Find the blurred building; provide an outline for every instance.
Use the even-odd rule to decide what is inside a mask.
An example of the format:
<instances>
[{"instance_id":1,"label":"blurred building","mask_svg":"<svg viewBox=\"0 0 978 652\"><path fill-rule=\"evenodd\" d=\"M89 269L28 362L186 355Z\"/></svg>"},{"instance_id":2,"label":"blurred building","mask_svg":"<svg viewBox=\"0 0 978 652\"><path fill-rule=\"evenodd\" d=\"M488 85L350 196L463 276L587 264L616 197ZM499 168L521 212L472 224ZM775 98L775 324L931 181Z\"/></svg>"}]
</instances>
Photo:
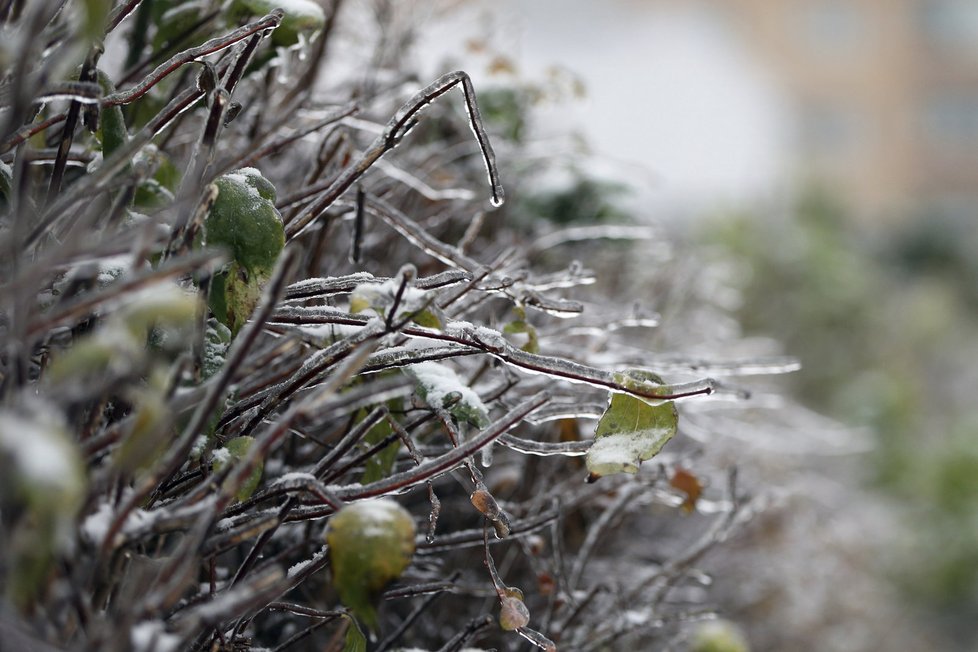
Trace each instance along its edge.
<instances>
[{"instance_id":1,"label":"blurred building","mask_svg":"<svg viewBox=\"0 0 978 652\"><path fill-rule=\"evenodd\" d=\"M861 217L886 221L937 211L963 217L978 214L978 0L704 0L736 27L758 59L772 68L791 101L795 119L792 148L797 154L799 180L819 182L839 191Z\"/></svg>"}]
</instances>

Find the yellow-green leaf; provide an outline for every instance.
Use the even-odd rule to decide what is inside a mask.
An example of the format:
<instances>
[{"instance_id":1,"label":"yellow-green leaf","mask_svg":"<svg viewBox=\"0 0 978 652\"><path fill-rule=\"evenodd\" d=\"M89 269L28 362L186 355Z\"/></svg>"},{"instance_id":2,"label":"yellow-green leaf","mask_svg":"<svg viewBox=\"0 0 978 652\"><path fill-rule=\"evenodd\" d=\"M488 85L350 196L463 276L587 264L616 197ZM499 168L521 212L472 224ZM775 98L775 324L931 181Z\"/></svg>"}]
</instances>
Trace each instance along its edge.
<instances>
[{"instance_id":1,"label":"yellow-green leaf","mask_svg":"<svg viewBox=\"0 0 978 652\"><path fill-rule=\"evenodd\" d=\"M376 609L376 602L384 588L401 574L410 563L414 552L415 525L410 513L391 499L382 498L354 503L343 508L331 518L326 537L328 545L333 581L341 600L367 628L375 632L378 625Z\"/></svg>"},{"instance_id":2,"label":"yellow-green leaf","mask_svg":"<svg viewBox=\"0 0 978 652\"><path fill-rule=\"evenodd\" d=\"M500 610L499 623L501 628L507 631L512 631L524 627L529 623L530 617L529 611L525 604L521 598L513 595L504 595L500 601Z\"/></svg>"},{"instance_id":3,"label":"yellow-green leaf","mask_svg":"<svg viewBox=\"0 0 978 652\"><path fill-rule=\"evenodd\" d=\"M743 632L733 623L725 619L701 623L694 631L691 648L692 652L749 652L749 646Z\"/></svg>"},{"instance_id":4,"label":"yellow-green leaf","mask_svg":"<svg viewBox=\"0 0 978 652\"><path fill-rule=\"evenodd\" d=\"M434 312L430 310L422 310L413 316L412 321L421 326L434 329L441 329L443 326L442 322Z\"/></svg>"},{"instance_id":5,"label":"yellow-green leaf","mask_svg":"<svg viewBox=\"0 0 978 652\"><path fill-rule=\"evenodd\" d=\"M349 618L349 625L345 637L343 652L366 652L367 648L367 643L365 635L354 618Z\"/></svg>"},{"instance_id":6,"label":"yellow-green leaf","mask_svg":"<svg viewBox=\"0 0 978 652\"><path fill-rule=\"evenodd\" d=\"M676 433L678 425L678 412L672 401L653 406L642 400L626 394L613 393L609 405L597 425L594 442L587 453L586 464L592 479L615 473L637 473L641 463L655 456ZM654 382L659 385L658 377L641 372L631 372L629 376L633 382Z\"/></svg>"}]
</instances>

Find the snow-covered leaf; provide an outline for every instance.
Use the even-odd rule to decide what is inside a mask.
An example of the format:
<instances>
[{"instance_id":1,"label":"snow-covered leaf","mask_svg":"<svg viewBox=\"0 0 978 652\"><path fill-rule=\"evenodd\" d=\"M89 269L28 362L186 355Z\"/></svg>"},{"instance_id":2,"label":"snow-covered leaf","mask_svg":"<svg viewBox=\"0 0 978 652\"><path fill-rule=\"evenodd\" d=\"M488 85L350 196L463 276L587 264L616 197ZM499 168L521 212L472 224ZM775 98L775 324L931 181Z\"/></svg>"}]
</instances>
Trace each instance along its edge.
<instances>
[{"instance_id":1,"label":"snow-covered leaf","mask_svg":"<svg viewBox=\"0 0 978 652\"><path fill-rule=\"evenodd\" d=\"M487 409L476 392L464 384L453 369L441 363L427 361L411 365L405 369L418 382L417 391L419 397L432 407L443 408L450 404L449 412L459 420L468 422L480 428L488 426L490 422ZM456 402L452 403L455 398L459 398Z\"/></svg>"}]
</instances>

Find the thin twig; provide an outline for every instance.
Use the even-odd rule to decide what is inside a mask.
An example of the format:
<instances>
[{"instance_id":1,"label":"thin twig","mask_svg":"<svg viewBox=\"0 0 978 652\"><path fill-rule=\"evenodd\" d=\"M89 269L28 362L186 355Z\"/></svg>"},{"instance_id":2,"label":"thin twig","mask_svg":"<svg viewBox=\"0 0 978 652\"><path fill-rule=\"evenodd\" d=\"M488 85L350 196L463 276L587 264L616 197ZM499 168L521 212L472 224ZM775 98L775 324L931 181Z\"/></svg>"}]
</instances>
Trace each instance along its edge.
<instances>
[{"instance_id":1,"label":"thin twig","mask_svg":"<svg viewBox=\"0 0 978 652\"><path fill-rule=\"evenodd\" d=\"M417 93L397 111L380 134L356 162L348 167L311 203L302 210L287 226L286 233L289 240L293 239L330 206L384 154L397 146L413 125L416 115L432 102L461 83L472 130L479 144L489 175L493 205L500 205L503 201L503 192L495 162L494 154L483 124L469 75L462 71L455 71L445 75Z\"/></svg>"}]
</instances>

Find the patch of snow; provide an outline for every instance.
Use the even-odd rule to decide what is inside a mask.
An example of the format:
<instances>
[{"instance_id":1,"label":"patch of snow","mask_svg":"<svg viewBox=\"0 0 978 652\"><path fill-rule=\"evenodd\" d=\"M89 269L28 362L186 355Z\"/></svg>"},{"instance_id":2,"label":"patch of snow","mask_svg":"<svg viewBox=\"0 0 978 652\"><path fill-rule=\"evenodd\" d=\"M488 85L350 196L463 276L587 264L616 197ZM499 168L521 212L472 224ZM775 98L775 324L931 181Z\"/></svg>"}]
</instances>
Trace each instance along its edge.
<instances>
[{"instance_id":1,"label":"patch of snow","mask_svg":"<svg viewBox=\"0 0 978 652\"><path fill-rule=\"evenodd\" d=\"M299 562L290 567L287 572L287 577L293 577L302 572L308 566L321 560L327 551L327 546L323 545L321 549L310 558Z\"/></svg>"},{"instance_id":2,"label":"patch of snow","mask_svg":"<svg viewBox=\"0 0 978 652\"><path fill-rule=\"evenodd\" d=\"M507 345L505 338L498 331L485 327L480 326L474 330L475 339L493 350L500 351L505 349Z\"/></svg>"},{"instance_id":3,"label":"patch of snow","mask_svg":"<svg viewBox=\"0 0 978 652\"><path fill-rule=\"evenodd\" d=\"M102 502L96 511L85 518L80 527L81 536L94 545L100 545L104 540L115 515L115 510L109 502ZM121 533L131 533L146 529L156 518L155 512L149 512L138 508L130 512L121 529Z\"/></svg>"},{"instance_id":4,"label":"patch of snow","mask_svg":"<svg viewBox=\"0 0 978 652\"><path fill-rule=\"evenodd\" d=\"M65 434L63 424L49 411L37 410L31 418L9 412L0 412L0 449L13 457L15 466L29 482L56 489L70 492L78 489L81 482L80 461L77 451Z\"/></svg>"},{"instance_id":5,"label":"patch of snow","mask_svg":"<svg viewBox=\"0 0 978 652\"><path fill-rule=\"evenodd\" d=\"M351 303L358 300L366 304L366 307L379 311L384 311L393 304L401 285L401 280L392 278L380 283L364 283L357 286L353 291L351 297ZM405 287L402 293L398 307L399 313L408 313L423 309L428 302L428 292L414 287Z\"/></svg>"},{"instance_id":6,"label":"patch of snow","mask_svg":"<svg viewBox=\"0 0 978 652\"><path fill-rule=\"evenodd\" d=\"M144 621L133 626L130 633L133 652L176 652L183 642L181 637L166 631L164 623L160 621Z\"/></svg>"},{"instance_id":7,"label":"patch of snow","mask_svg":"<svg viewBox=\"0 0 978 652\"><path fill-rule=\"evenodd\" d=\"M356 502L357 515L360 520L361 526L360 535L365 538L381 537L387 537L395 526L397 522L405 518L405 510L394 500L387 498L378 498Z\"/></svg>"},{"instance_id":8,"label":"patch of snow","mask_svg":"<svg viewBox=\"0 0 978 652\"><path fill-rule=\"evenodd\" d=\"M243 191L251 202L251 209L257 209L264 200L256 187L252 185L248 182L248 178L255 175L242 172L244 170L237 170L237 171L226 174L220 178L231 183L240 191Z\"/></svg>"},{"instance_id":9,"label":"patch of snow","mask_svg":"<svg viewBox=\"0 0 978 652\"><path fill-rule=\"evenodd\" d=\"M218 448L212 451L212 462L220 467L225 466L231 459L231 453L227 448L223 447L222 448Z\"/></svg>"},{"instance_id":10,"label":"patch of snow","mask_svg":"<svg viewBox=\"0 0 978 652\"><path fill-rule=\"evenodd\" d=\"M277 485L295 483L311 482L315 483L317 479L313 474L305 472L289 472L276 479L275 484Z\"/></svg>"},{"instance_id":11,"label":"patch of snow","mask_svg":"<svg viewBox=\"0 0 978 652\"><path fill-rule=\"evenodd\" d=\"M451 322L445 326L444 332L448 335L455 337L466 338L471 337L474 327L472 323L460 320Z\"/></svg>"},{"instance_id":12,"label":"patch of snow","mask_svg":"<svg viewBox=\"0 0 978 652\"><path fill-rule=\"evenodd\" d=\"M644 431L619 433L602 436L596 439L587 453L588 467L591 471L600 475L618 471L623 471L629 473L637 473L641 456L649 447L649 441L648 434Z\"/></svg>"},{"instance_id":13,"label":"patch of snow","mask_svg":"<svg viewBox=\"0 0 978 652\"><path fill-rule=\"evenodd\" d=\"M133 262L133 258L130 253L106 258L99 260L98 265L97 283L100 286L106 285L123 276L131 269Z\"/></svg>"},{"instance_id":14,"label":"patch of snow","mask_svg":"<svg viewBox=\"0 0 978 652\"><path fill-rule=\"evenodd\" d=\"M200 435L195 439L190 452L190 457L193 459L199 459L202 455L206 447L208 439L207 435Z\"/></svg>"}]
</instances>

